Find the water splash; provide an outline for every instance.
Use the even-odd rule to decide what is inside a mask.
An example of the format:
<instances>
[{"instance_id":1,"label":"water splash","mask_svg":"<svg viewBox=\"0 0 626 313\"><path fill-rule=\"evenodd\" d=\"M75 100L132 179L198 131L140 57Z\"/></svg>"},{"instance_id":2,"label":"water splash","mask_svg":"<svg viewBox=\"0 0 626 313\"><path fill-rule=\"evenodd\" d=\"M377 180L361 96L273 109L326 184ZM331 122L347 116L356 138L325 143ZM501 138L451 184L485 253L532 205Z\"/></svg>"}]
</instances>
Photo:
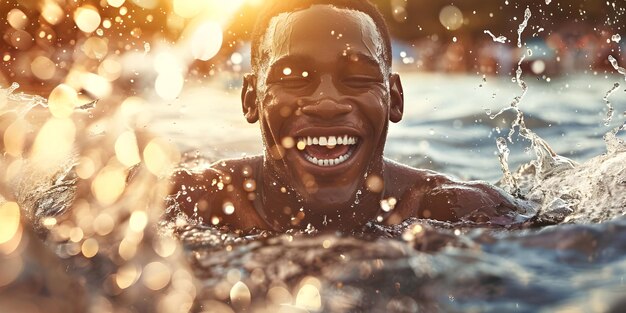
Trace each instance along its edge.
<instances>
[{"instance_id":1,"label":"water splash","mask_svg":"<svg viewBox=\"0 0 626 313\"><path fill-rule=\"evenodd\" d=\"M622 67L620 67L616 59L611 55L609 55L608 58L609 61L614 68L614 69L618 71L618 73L624 75L626 81L626 69Z\"/></svg>"},{"instance_id":2,"label":"water splash","mask_svg":"<svg viewBox=\"0 0 626 313\"><path fill-rule=\"evenodd\" d=\"M605 126L609 126L610 123L614 114L614 109L609 99L608 99L610 95L616 91L620 86L619 82L615 82L612 88L608 91L607 92L603 98L608 108L604 124Z\"/></svg>"},{"instance_id":3,"label":"water splash","mask_svg":"<svg viewBox=\"0 0 626 313\"><path fill-rule=\"evenodd\" d=\"M7 93L10 95L11 94L21 86L16 82L13 82L9 88L7 89Z\"/></svg>"},{"instance_id":4,"label":"water splash","mask_svg":"<svg viewBox=\"0 0 626 313\"><path fill-rule=\"evenodd\" d=\"M489 35L492 39L495 42L502 43L506 43L507 39L506 37L501 35L497 37L490 31L488 30L484 30L484 33Z\"/></svg>"},{"instance_id":5,"label":"water splash","mask_svg":"<svg viewBox=\"0 0 626 313\"><path fill-rule=\"evenodd\" d=\"M144 44L144 55L146 55L150 52L151 48L150 43L146 42Z\"/></svg>"},{"instance_id":6,"label":"water splash","mask_svg":"<svg viewBox=\"0 0 626 313\"><path fill-rule=\"evenodd\" d=\"M604 135L603 138L607 147L608 154L613 154L619 151L626 151L626 143L621 139L616 136L621 131L626 130L626 121L620 126L615 128Z\"/></svg>"},{"instance_id":7,"label":"water splash","mask_svg":"<svg viewBox=\"0 0 626 313\"><path fill-rule=\"evenodd\" d=\"M626 121L622 125L615 128L605 134L603 138L606 144L609 154L617 152L625 149L625 142L616 136L621 131L626 129ZM606 116L604 125L609 126L610 123L614 114L614 109L611 103L608 98L621 86L618 82L615 82L612 88L607 92L603 98L608 108ZM608 59L615 70L626 78L626 69L620 67L616 59L612 55L608 55ZM620 35L615 35L612 37L619 36Z\"/></svg>"},{"instance_id":8,"label":"water splash","mask_svg":"<svg viewBox=\"0 0 626 313\"><path fill-rule=\"evenodd\" d=\"M513 109L516 113L516 119L512 122L511 129L508 135L508 140L512 143L512 137L515 131L516 126L519 129L520 135L530 140L530 131L525 127L524 120L523 112L519 109L518 105L526 95L528 91L528 86L522 78L523 72L521 68L521 65L525 58L527 54L523 54L518 63L515 80L520 88L522 89L522 93L519 95L514 97L513 101L510 103L509 107L502 108L499 112L489 115L490 119L494 119L506 111Z\"/></svg>"},{"instance_id":9,"label":"water splash","mask_svg":"<svg viewBox=\"0 0 626 313\"><path fill-rule=\"evenodd\" d=\"M10 111L15 112L18 116L20 118L24 117L26 113L27 113L35 107L39 106L44 107L48 107L47 100L41 96L25 94L20 92L19 94L15 92L20 86L17 82L13 82L10 87L4 90L0 89L0 97L7 97L4 99L14 102L18 105L10 105L5 108L0 107L0 115L6 113L6 111Z\"/></svg>"},{"instance_id":10,"label":"water splash","mask_svg":"<svg viewBox=\"0 0 626 313\"><path fill-rule=\"evenodd\" d=\"M523 92L514 98L508 107L502 109L496 114L488 115L492 120L507 110L514 110L516 114L507 137L508 141L512 143L516 127L520 136L531 141L531 148L535 151L536 159L531 162L535 170L535 175L533 181L530 186L534 185L539 181L552 174L575 166L574 162L556 154L542 138L526 127L524 119L524 113L519 107L519 103L523 100L528 91L528 86L522 77L523 71L521 66L527 56L532 56L532 50L528 49L522 54L517 64L514 80ZM502 181L506 189L512 194L518 196L522 195L519 183L515 177L511 174L508 164L508 156L510 152L504 138L499 137L496 142L499 153L500 164L504 175ZM519 25L518 32L518 48L522 47L521 35L526 27L531 16L530 8L526 8L524 16L524 21Z\"/></svg>"},{"instance_id":11,"label":"water splash","mask_svg":"<svg viewBox=\"0 0 626 313\"><path fill-rule=\"evenodd\" d=\"M621 36L618 34L614 34L613 36L612 34L611 40L617 43L619 43L621 40Z\"/></svg>"},{"instance_id":12,"label":"water splash","mask_svg":"<svg viewBox=\"0 0 626 313\"><path fill-rule=\"evenodd\" d=\"M517 32L518 34L518 40L517 47L520 48L522 47L521 35L526 27L531 16L531 11L528 7L525 9L524 16L524 21L520 24Z\"/></svg>"},{"instance_id":13,"label":"water splash","mask_svg":"<svg viewBox=\"0 0 626 313\"><path fill-rule=\"evenodd\" d=\"M506 139L502 137L498 137L496 142L500 164L503 174L502 182L502 186L507 192L516 196L519 196L519 188L517 182L511 173L508 163L508 157L510 153L510 150L507 145Z\"/></svg>"}]
</instances>

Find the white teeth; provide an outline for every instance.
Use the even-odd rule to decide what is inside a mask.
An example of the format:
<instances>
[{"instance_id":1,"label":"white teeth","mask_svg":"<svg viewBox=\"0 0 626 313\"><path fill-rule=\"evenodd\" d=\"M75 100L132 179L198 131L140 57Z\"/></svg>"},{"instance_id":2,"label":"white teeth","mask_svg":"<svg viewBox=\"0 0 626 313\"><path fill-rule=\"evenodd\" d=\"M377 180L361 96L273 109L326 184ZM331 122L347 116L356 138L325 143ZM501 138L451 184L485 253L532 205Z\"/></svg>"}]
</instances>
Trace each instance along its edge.
<instances>
[{"instance_id":1,"label":"white teeth","mask_svg":"<svg viewBox=\"0 0 626 313\"><path fill-rule=\"evenodd\" d=\"M318 159L307 154L304 155L306 160L313 164L324 167L333 166L338 165L348 160L351 155L352 151L347 153L334 159Z\"/></svg>"},{"instance_id":2,"label":"white teeth","mask_svg":"<svg viewBox=\"0 0 626 313\"><path fill-rule=\"evenodd\" d=\"M309 137L311 136L303 137L299 137L297 140L298 143L297 148L300 150L306 150L306 146L316 145L325 146L329 148L333 148L337 145L356 145L359 137L349 137L347 134L342 136L329 136ZM306 160L313 164L324 167L339 165L349 159L352 153L352 148L347 153L336 158L332 159L318 159L310 155L304 151L304 156Z\"/></svg>"},{"instance_id":3,"label":"white teeth","mask_svg":"<svg viewBox=\"0 0 626 313\"><path fill-rule=\"evenodd\" d=\"M327 145L331 146L335 146L337 143L336 138L335 136L330 136L328 139L328 141Z\"/></svg>"},{"instance_id":4,"label":"white teeth","mask_svg":"<svg viewBox=\"0 0 626 313\"><path fill-rule=\"evenodd\" d=\"M348 137L348 134L343 136L330 136L326 137L326 136L313 137L307 136L309 137L302 137L298 138L298 142L304 142L307 146L314 145L326 146L347 145L355 145L358 141L357 137Z\"/></svg>"}]
</instances>

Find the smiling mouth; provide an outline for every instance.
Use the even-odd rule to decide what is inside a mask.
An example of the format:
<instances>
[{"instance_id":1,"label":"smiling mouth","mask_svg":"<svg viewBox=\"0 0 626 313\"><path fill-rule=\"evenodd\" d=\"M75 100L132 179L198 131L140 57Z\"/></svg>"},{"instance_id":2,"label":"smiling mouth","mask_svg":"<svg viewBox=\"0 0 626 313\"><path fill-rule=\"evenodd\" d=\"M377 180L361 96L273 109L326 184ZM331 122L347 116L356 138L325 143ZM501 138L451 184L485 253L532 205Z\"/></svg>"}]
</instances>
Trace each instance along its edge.
<instances>
[{"instance_id":1,"label":"smiling mouth","mask_svg":"<svg viewBox=\"0 0 626 313\"><path fill-rule=\"evenodd\" d=\"M353 156L354 152L358 146L359 138L355 136L341 135L340 136L298 137L296 147L305 160L314 165L322 167L330 167L339 165L345 163Z\"/></svg>"}]
</instances>

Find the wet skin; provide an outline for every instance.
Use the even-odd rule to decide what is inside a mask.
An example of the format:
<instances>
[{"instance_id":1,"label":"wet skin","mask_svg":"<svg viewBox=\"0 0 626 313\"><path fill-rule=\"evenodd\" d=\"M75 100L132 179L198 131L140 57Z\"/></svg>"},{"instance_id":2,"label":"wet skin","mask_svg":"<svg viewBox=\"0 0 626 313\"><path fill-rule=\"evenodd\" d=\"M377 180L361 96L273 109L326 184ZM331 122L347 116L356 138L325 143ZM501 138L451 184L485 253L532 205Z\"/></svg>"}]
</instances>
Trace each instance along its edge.
<instances>
[{"instance_id":1,"label":"wet skin","mask_svg":"<svg viewBox=\"0 0 626 313\"><path fill-rule=\"evenodd\" d=\"M239 229L260 228L280 231L310 225L324 229L351 230L377 218L387 223L398 223L409 217L431 218L449 221L470 220L500 224L518 223L525 218L513 213L526 205L492 186L478 182L459 183L446 176L430 171L411 168L385 159L383 153L389 122L399 122L402 116L404 101L400 77L386 66L382 54L382 41L373 21L363 13L340 9L325 5L317 5L307 9L280 15L272 20L260 47L269 53L263 67L254 73L245 76L242 97L243 114L249 123L260 123L265 149L263 156L220 161L200 172L181 170L174 174L172 192L181 210L187 214L202 216L205 222L227 224Z\"/></svg>"}]
</instances>

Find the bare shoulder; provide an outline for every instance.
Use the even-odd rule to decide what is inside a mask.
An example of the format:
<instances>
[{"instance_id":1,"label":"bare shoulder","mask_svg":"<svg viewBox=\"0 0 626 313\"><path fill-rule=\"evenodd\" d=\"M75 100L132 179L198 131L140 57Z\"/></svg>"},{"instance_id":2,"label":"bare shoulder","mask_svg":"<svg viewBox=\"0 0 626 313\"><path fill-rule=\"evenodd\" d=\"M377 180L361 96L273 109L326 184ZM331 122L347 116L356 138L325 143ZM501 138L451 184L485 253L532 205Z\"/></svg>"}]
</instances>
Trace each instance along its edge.
<instances>
[{"instance_id":1,"label":"bare shoulder","mask_svg":"<svg viewBox=\"0 0 626 313\"><path fill-rule=\"evenodd\" d=\"M483 181L460 181L448 175L429 170L417 169L391 161L387 163L389 185L399 197L398 213L404 218L413 217L428 218L452 222L463 220L482 223L509 224L523 222L527 215L533 213L533 205L525 200L515 198L498 187Z\"/></svg>"},{"instance_id":2,"label":"bare shoulder","mask_svg":"<svg viewBox=\"0 0 626 313\"><path fill-rule=\"evenodd\" d=\"M262 157L256 156L239 159L226 159L202 166L182 166L174 171L170 179L170 186L168 200L168 214L183 212L190 217L201 217L207 221L216 218L222 221L230 221L235 219L224 207L232 206L238 208L238 213L251 211L253 207L244 188L244 181L255 178L262 163Z\"/></svg>"},{"instance_id":3,"label":"bare shoulder","mask_svg":"<svg viewBox=\"0 0 626 313\"><path fill-rule=\"evenodd\" d=\"M390 160L385 160L385 185L386 193L390 194L396 197L404 198L405 202L413 202L429 191L445 184L452 184L456 181L450 176L430 170L416 168Z\"/></svg>"},{"instance_id":4,"label":"bare shoulder","mask_svg":"<svg viewBox=\"0 0 626 313\"><path fill-rule=\"evenodd\" d=\"M201 184L206 186L207 182L215 186L220 186L220 181L224 184L230 184L231 181L240 177L252 177L262 162L262 156L255 156L253 157L234 159L225 159L207 165L189 166L182 166L176 169L173 173L170 180L173 185L183 188L190 186Z\"/></svg>"}]
</instances>

